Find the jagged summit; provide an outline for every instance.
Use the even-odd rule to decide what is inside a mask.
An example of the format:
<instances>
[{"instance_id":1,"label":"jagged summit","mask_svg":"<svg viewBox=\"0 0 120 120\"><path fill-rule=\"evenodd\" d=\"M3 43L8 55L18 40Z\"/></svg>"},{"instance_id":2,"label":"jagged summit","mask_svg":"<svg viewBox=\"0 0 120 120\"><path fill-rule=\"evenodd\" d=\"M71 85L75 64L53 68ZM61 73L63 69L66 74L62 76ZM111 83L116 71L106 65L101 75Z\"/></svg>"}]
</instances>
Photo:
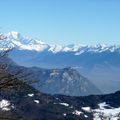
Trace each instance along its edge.
<instances>
[{"instance_id":1,"label":"jagged summit","mask_svg":"<svg viewBox=\"0 0 120 120\"><path fill-rule=\"evenodd\" d=\"M7 37L13 39L17 40L21 38L22 37L20 33L19 32L11 31L12 32L8 32L6 35Z\"/></svg>"},{"instance_id":2,"label":"jagged summit","mask_svg":"<svg viewBox=\"0 0 120 120\"><path fill-rule=\"evenodd\" d=\"M38 39L33 39L23 36L19 33L14 31L12 31L6 34L3 34L8 38L5 40L0 42L0 47L2 47L5 41L6 42L8 43L8 47L14 47L21 50L32 50L40 52L47 50L49 52L51 52L55 54L55 53L64 52L71 52L75 54L73 55L81 55L81 54L86 52L97 53L105 52L107 51L112 52L116 51L119 52L120 50L120 46L113 45L109 46L104 44L98 44L93 46L91 45L86 45L76 44L64 46L53 44L54 45L49 45Z\"/></svg>"}]
</instances>

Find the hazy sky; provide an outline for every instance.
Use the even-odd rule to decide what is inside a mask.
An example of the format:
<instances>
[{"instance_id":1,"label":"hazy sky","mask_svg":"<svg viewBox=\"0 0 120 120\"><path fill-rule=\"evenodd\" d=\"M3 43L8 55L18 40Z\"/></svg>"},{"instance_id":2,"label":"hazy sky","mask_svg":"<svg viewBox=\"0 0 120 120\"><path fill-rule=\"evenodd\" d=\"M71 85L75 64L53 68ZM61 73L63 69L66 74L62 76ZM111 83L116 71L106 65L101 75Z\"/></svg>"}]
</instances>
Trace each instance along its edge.
<instances>
[{"instance_id":1,"label":"hazy sky","mask_svg":"<svg viewBox=\"0 0 120 120\"><path fill-rule=\"evenodd\" d=\"M74 43L89 44L105 43L110 44L120 44L120 0L0 0L0 31L3 32L13 31L17 31L23 34L23 35L27 35L33 38L39 38L45 42L49 43L68 44Z\"/></svg>"}]
</instances>

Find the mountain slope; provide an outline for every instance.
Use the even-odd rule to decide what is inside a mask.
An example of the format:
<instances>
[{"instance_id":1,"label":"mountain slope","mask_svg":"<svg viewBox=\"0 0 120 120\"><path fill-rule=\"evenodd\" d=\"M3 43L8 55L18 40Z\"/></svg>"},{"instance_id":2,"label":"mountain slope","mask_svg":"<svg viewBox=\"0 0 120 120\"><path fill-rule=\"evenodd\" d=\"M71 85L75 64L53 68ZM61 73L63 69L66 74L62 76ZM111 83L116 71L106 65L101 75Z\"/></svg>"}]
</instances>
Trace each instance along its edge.
<instances>
[{"instance_id":1,"label":"mountain slope","mask_svg":"<svg viewBox=\"0 0 120 120\"><path fill-rule=\"evenodd\" d=\"M17 71L21 70L25 77L21 79L32 80L36 80L37 82L36 84L35 82L33 86L40 91L47 93L54 94L61 94L75 96L79 96L93 94L99 94L101 93L99 89L90 81L86 78L79 74L76 70L69 67L70 68L58 69L46 69L33 67L29 68L24 67L16 65L10 65L9 67L9 71L13 74L15 74Z\"/></svg>"},{"instance_id":2,"label":"mountain slope","mask_svg":"<svg viewBox=\"0 0 120 120\"><path fill-rule=\"evenodd\" d=\"M119 87L120 81L119 82L120 74L120 46L116 45L103 45L99 44L94 46L86 45L78 45L80 44L74 45L61 46L59 45L49 45L37 39L33 39L26 37L23 36L19 33L15 32L11 32L7 34L4 35L7 36L7 39L3 41L0 41L0 49L2 49L4 44L8 43L8 47L12 47L16 48L12 51L11 50L10 56L17 64L28 67L33 67L33 66L45 68L63 68L68 67L70 66L79 71L82 75L87 77L88 79L92 80L92 83L99 88L102 92L107 93L114 92L120 89L120 85Z\"/></svg>"},{"instance_id":3,"label":"mountain slope","mask_svg":"<svg viewBox=\"0 0 120 120\"><path fill-rule=\"evenodd\" d=\"M0 118L4 118L9 117L9 120L58 120L99 120L97 119L104 120L108 120L106 119L113 120L119 120L120 116L120 107L119 109L120 103L120 93L119 91L113 94L103 95L95 95L83 97L72 97L60 95L56 95L52 96L47 94L42 93L38 91L29 85L28 85L24 83L20 82L20 89L16 88L16 87L10 90L1 90L0 93Z\"/></svg>"},{"instance_id":4,"label":"mountain slope","mask_svg":"<svg viewBox=\"0 0 120 120\"><path fill-rule=\"evenodd\" d=\"M93 67L100 64L104 65L108 65L120 67L120 62L119 64L120 56L120 46L114 45L108 46L99 44L94 46L86 45L69 45L65 46L55 45L49 45L37 39L31 39L20 35L22 34L15 32L8 32L10 33L6 34L5 33L6 39L2 41L0 41L0 49L4 49L4 44L5 44L9 45L6 47L10 48L13 47L14 49L11 53L10 55L13 60L22 65L28 66L47 67L45 68L52 67L63 67L67 66L78 67Z\"/></svg>"}]
</instances>

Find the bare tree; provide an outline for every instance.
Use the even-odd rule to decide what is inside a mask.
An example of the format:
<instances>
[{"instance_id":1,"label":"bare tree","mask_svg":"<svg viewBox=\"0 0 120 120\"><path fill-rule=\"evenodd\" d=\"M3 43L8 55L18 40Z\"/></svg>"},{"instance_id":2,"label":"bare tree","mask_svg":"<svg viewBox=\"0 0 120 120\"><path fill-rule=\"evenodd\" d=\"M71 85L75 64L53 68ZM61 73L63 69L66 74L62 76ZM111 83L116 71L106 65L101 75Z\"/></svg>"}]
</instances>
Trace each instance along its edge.
<instances>
[{"instance_id":1,"label":"bare tree","mask_svg":"<svg viewBox=\"0 0 120 120\"><path fill-rule=\"evenodd\" d=\"M8 68L9 64L3 61L8 58L8 56L9 52L15 48L13 48L9 47L8 43L4 42L3 41L7 39L7 37L2 34L0 34L0 43L1 41L4 43L2 47L3 49L0 50L0 90L4 89L8 89L15 88L13 87L19 88L21 84L20 84L21 82L27 84L32 84L38 81L34 80L23 80L28 76L30 75L28 74L24 74L22 69L20 69L17 71L16 72L14 75L9 73L8 70Z\"/></svg>"},{"instance_id":2,"label":"bare tree","mask_svg":"<svg viewBox=\"0 0 120 120\"><path fill-rule=\"evenodd\" d=\"M8 56L8 54L11 50L12 49L7 47L9 46L4 42L4 43L1 49L0 50L0 90L4 88L4 89L9 87L13 86L12 83L15 78L7 72L8 65L6 64L8 63L4 63L4 59ZM0 42L2 42L8 38L2 34L0 34Z\"/></svg>"},{"instance_id":3,"label":"bare tree","mask_svg":"<svg viewBox=\"0 0 120 120\"><path fill-rule=\"evenodd\" d=\"M22 70L19 70L13 75L8 72L8 68L9 64L3 61L6 59L7 59L10 51L14 49L12 48L11 48L7 45L9 44L3 41L7 39L7 37L2 34L0 34L0 42L1 42L5 43L1 45L3 45L1 50L1 47L0 50L0 92L2 91L6 91L15 90L15 92L19 92L24 85L25 84L31 84L34 82L32 81L27 81L21 78L23 78L26 76L24 75ZM18 116L17 117L10 115L5 115L5 113L1 113L0 116L0 120L24 120L24 119ZM19 80L20 79L22 80Z\"/></svg>"}]
</instances>

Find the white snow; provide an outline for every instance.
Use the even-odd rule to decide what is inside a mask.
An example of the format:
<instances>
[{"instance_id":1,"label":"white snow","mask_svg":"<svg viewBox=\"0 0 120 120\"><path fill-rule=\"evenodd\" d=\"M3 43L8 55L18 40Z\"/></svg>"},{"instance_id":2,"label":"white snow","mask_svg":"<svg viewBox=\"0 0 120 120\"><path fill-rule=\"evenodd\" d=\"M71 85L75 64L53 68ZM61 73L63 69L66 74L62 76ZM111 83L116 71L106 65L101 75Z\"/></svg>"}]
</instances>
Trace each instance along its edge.
<instances>
[{"instance_id":1,"label":"white snow","mask_svg":"<svg viewBox=\"0 0 120 120\"><path fill-rule=\"evenodd\" d=\"M62 51L63 49L63 47L59 45L51 45L51 46L48 51L50 51L54 53L57 53Z\"/></svg>"},{"instance_id":2,"label":"white snow","mask_svg":"<svg viewBox=\"0 0 120 120\"><path fill-rule=\"evenodd\" d=\"M39 100L34 100L35 103L39 104Z\"/></svg>"},{"instance_id":3,"label":"white snow","mask_svg":"<svg viewBox=\"0 0 120 120\"><path fill-rule=\"evenodd\" d=\"M32 93L27 95L30 97L33 97L35 95Z\"/></svg>"},{"instance_id":4,"label":"white snow","mask_svg":"<svg viewBox=\"0 0 120 120\"><path fill-rule=\"evenodd\" d=\"M58 103L61 105L68 107L69 105L70 104L64 103Z\"/></svg>"},{"instance_id":5,"label":"white snow","mask_svg":"<svg viewBox=\"0 0 120 120\"><path fill-rule=\"evenodd\" d=\"M87 112L93 113L93 118L94 116L93 120L118 120L120 117L120 107L116 108L111 107L108 103L107 105L106 102L105 102L98 104L99 108L97 109L92 109L89 107L82 107L81 109ZM83 116L87 117L89 116L85 115Z\"/></svg>"},{"instance_id":6,"label":"white snow","mask_svg":"<svg viewBox=\"0 0 120 120\"><path fill-rule=\"evenodd\" d=\"M112 45L113 46L101 44L96 45L92 46L94 45L89 46L91 45L86 45L76 44L63 46L54 44L50 45L49 45L38 39L33 39L23 36L21 36L21 34L17 32L13 31L11 32L10 32L4 35L7 37L4 41L5 42L1 41L0 40L1 47L3 43L9 43L8 48L14 47L21 50L30 50L34 51L41 52L47 49L48 53L50 51L55 54L59 52L71 52L75 55L81 55L81 54L86 52L95 53L100 53L106 51L112 52L117 51L119 52L120 50L120 46Z\"/></svg>"},{"instance_id":7,"label":"white snow","mask_svg":"<svg viewBox=\"0 0 120 120\"><path fill-rule=\"evenodd\" d=\"M85 52L84 50L80 50L80 51L75 53L75 55L80 55Z\"/></svg>"},{"instance_id":8,"label":"white snow","mask_svg":"<svg viewBox=\"0 0 120 120\"><path fill-rule=\"evenodd\" d=\"M5 111L9 111L10 109L10 102L6 100L5 101L4 99L0 101L0 109L4 110Z\"/></svg>"},{"instance_id":9,"label":"white snow","mask_svg":"<svg viewBox=\"0 0 120 120\"><path fill-rule=\"evenodd\" d=\"M79 116L79 115L83 114L83 112L76 110L71 113L74 114Z\"/></svg>"},{"instance_id":10,"label":"white snow","mask_svg":"<svg viewBox=\"0 0 120 120\"><path fill-rule=\"evenodd\" d=\"M86 115L83 116L86 118L88 118L88 116Z\"/></svg>"},{"instance_id":11,"label":"white snow","mask_svg":"<svg viewBox=\"0 0 120 120\"><path fill-rule=\"evenodd\" d=\"M83 110L87 112L91 112L91 108L89 107L82 107L82 111Z\"/></svg>"},{"instance_id":12,"label":"white snow","mask_svg":"<svg viewBox=\"0 0 120 120\"><path fill-rule=\"evenodd\" d=\"M63 50L64 52L68 52L72 51L72 48L66 46L66 47L63 48Z\"/></svg>"},{"instance_id":13,"label":"white snow","mask_svg":"<svg viewBox=\"0 0 120 120\"><path fill-rule=\"evenodd\" d=\"M7 37L4 41L1 42L0 40L1 44L1 45L5 43L9 43L7 44L9 49L10 48L12 47L15 48L22 50L31 50L41 52L45 50L45 49L49 47L48 45L41 41L37 39L33 39L27 38L23 36L20 35L20 33L12 31L13 32L10 32L7 34L4 35Z\"/></svg>"},{"instance_id":14,"label":"white snow","mask_svg":"<svg viewBox=\"0 0 120 120\"><path fill-rule=\"evenodd\" d=\"M21 34L15 31L12 31L8 33L7 36L8 37L12 38L13 39L19 39L20 35Z\"/></svg>"},{"instance_id":15,"label":"white snow","mask_svg":"<svg viewBox=\"0 0 120 120\"><path fill-rule=\"evenodd\" d=\"M111 107L107 104L105 103L107 102L105 102L98 104L98 105L101 110L103 109L104 111L105 107Z\"/></svg>"},{"instance_id":16,"label":"white snow","mask_svg":"<svg viewBox=\"0 0 120 120\"><path fill-rule=\"evenodd\" d=\"M101 103L100 102L99 107L100 108L92 110L94 118L94 120L118 120L120 117L120 106L119 108L115 108L111 107L110 109L110 106L104 102L105 103ZM109 109L107 108L105 107L109 107Z\"/></svg>"},{"instance_id":17,"label":"white snow","mask_svg":"<svg viewBox=\"0 0 120 120\"><path fill-rule=\"evenodd\" d=\"M68 114L64 113L63 116L66 116Z\"/></svg>"}]
</instances>

